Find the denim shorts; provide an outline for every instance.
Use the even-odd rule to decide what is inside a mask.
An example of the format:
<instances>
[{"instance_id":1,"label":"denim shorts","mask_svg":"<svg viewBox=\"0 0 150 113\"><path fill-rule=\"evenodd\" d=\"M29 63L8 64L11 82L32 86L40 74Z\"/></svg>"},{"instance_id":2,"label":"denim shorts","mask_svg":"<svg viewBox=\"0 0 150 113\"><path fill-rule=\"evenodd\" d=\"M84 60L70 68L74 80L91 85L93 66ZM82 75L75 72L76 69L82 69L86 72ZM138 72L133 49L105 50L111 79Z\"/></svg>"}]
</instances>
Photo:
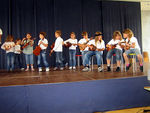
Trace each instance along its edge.
<instances>
[{"instance_id":1,"label":"denim shorts","mask_svg":"<svg viewBox=\"0 0 150 113\"><path fill-rule=\"evenodd\" d=\"M127 55L132 54L130 53L135 53L136 55L141 54L140 50L138 49L128 49L130 50L126 50L125 53Z\"/></svg>"}]
</instances>

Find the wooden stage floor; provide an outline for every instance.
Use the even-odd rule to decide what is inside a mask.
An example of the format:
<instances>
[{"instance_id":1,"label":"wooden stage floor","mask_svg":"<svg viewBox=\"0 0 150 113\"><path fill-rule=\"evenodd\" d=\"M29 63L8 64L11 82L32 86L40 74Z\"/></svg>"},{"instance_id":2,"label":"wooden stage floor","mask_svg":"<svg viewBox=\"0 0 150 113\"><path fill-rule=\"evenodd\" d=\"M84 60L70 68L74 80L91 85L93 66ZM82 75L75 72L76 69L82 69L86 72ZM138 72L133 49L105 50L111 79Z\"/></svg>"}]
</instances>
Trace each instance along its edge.
<instances>
[{"instance_id":1,"label":"wooden stage floor","mask_svg":"<svg viewBox=\"0 0 150 113\"><path fill-rule=\"evenodd\" d=\"M38 84L55 83L73 82L85 81L94 80L115 79L122 78L136 77L145 76L147 76L148 70L150 66L150 63L145 63L144 66L144 72L140 72L139 68L138 67L138 71L135 73L132 72L132 66L128 72L108 72L106 70L106 65L103 67L105 67L104 72L97 72L97 66L94 66L94 69L90 72L82 72L82 67L80 67L75 70L70 70L66 69L62 71L53 71L52 69L48 72L38 72L36 69L34 72L28 71L30 72L20 71L8 72L1 70L0 71L0 86L7 86L24 85ZM116 67L114 65L114 71Z\"/></svg>"}]
</instances>

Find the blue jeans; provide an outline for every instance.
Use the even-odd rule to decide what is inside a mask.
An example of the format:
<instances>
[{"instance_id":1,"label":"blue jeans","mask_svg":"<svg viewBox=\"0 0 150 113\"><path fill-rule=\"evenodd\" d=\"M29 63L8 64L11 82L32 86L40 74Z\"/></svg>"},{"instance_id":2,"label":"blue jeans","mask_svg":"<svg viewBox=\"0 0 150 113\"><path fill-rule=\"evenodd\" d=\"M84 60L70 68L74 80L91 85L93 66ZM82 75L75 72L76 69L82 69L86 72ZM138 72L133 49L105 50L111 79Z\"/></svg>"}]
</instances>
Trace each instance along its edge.
<instances>
[{"instance_id":1,"label":"blue jeans","mask_svg":"<svg viewBox=\"0 0 150 113\"><path fill-rule=\"evenodd\" d=\"M103 52L101 51L90 51L86 53L85 58L85 62L86 66L85 64L86 67L88 65L89 67L89 62L91 57L94 55L96 55L97 63L98 66L101 66L101 59Z\"/></svg>"},{"instance_id":2,"label":"blue jeans","mask_svg":"<svg viewBox=\"0 0 150 113\"><path fill-rule=\"evenodd\" d=\"M86 66L85 60L85 56L87 52L88 54L88 51L83 51L81 52L82 56L82 62L83 66ZM90 62L89 60L89 64L90 66Z\"/></svg>"},{"instance_id":3,"label":"blue jeans","mask_svg":"<svg viewBox=\"0 0 150 113\"><path fill-rule=\"evenodd\" d=\"M112 54L116 54L116 61L120 61L121 60L122 50L118 49L113 49L109 51L108 50L106 58L108 59L112 59L110 58L114 55Z\"/></svg>"},{"instance_id":4,"label":"blue jeans","mask_svg":"<svg viewBox=\"0 0 150 113\"><path fill-rule=\"evenodd\" d=\"M128 49L130 50L126 50L125 53L128 55L132 53L135 53L137 55L141 54L140 50L138 49Z\"/></svg>"},{"instance_id":5,"label":"blue jeans","mask_svg":"<svg viewBox=\"0 0 150 113\"><path fill-rule=\"evenodd\" d=\"M56 56L56 67L60 67L58 66L63 67L63 61L62 52L55 52Z\"/></svg>"},{"instance_id":6,"label":"blue jeans","mask_svg":"<svg viewBox=\"0 0 150 113\"><path fill-rule=\"evenodd\" d=\"M26 65L27 64L33 64L33 54L25 54Z\"/></svg>"},{"instance_id":7,"label":"blue jeans","mask_svg":"<svg viewBox=\"0 0 150 113\"><path fill-rule=\"evenodd\" d=\"M20 69L23 68L22 57L21 59L21 54L15 54L15 59L14 63L17 69L17 67L18 65Z\"/></svg>"},{"instance_id":8,"label":"blue jeans","mask_svg":"<svg viewBox=\"0 0 150 113\"><path fill-rule=\"evenodd\" d=\"M42 68L41 61L41 57L43 61L45 67L48 68L49 66L49 65L46 59L46 50L42 50L40 53L40 55L38 55L38 67L41 68Z\"/></svg>"},{"instance_id":9,"label":"blue jeans","mask_svg":"<svg viewBox=\"0 0 150 113\"><path fill-rule=\"evenodd\" d=\"M76 55L75 57L76 53L76 50L69 50L69 66L74 67L76 66Z\"/></svg>"},{"instance_id":10,"label":"blue jeans","mask_svg":"<svg viewBox=\"0 0 150 113\"><path fill-rule=\"evenodd\" d=\"M14 70L14 53L12 52L10 52L6 54L7 66L7 71Z\"/></svg>"}]
</instances>

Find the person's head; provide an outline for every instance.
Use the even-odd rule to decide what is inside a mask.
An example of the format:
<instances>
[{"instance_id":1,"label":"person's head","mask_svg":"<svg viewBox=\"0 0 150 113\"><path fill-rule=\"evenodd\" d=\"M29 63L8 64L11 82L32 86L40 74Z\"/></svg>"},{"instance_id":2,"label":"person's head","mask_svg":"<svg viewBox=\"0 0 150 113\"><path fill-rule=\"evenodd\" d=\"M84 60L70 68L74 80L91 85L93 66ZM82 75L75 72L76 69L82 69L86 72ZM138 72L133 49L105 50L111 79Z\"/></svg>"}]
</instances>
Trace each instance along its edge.
<instances>
[{"instance_id":1,"label":"person's head","mask_svg":"<svg viewBox=\"0 0 150 113\"><path fill-rule=\"evenodd\" d=\"M16 42L17 45L20 45L21 43L21 39L19 38L17 38L15 42Z\"/></svg>"},{"instance_id":2,"label":"person's head","mask_svg":"<svg viewBox=\"0 0 150 113\"><path fill-rule=\"evenodd\" d=\"M112 36L114 40L122 40L122 36L120 31L116 31L112 34L114 35Z\"/></svg>"},{"instance_id":3,"label":"person's head","mask_svg":"<svg viewBox=\"0 0 150 113\"><path fill-rule=\"evenodd\" d=\"M61 37L61 31L60 30L56 30L55 32L55 36L56 38Z\"/></svg>"},{"instance_id":4,"label":"person's head","mask_svg":"<svg viewBox=\"0 0 150 113\"><path fill-rule=\"evenodd\" d=\"M83 31L81 35L82 35L82 37L86 39L87 37L88 39L88 33L85 31Z\"/></svg>"},{"instance_id":5,"label":"person's head","mask_svg":"<svg viewBox=\"0 0 150 113\"><path fill-rule=\"evenodd\" d=\"M46 37L46 33L44 32L40 32L39 35L40 39L44 39Z\"/></svg>"},{"instance_id":6,"label":"person's head","mask_svg":"<svg viewBox=\"0 0 150 113\"><path fill-rule=\"evenodd\" d=\"M71 32L70 35L71 39L75 39L76 37L75 32Z\"/></svg>"},{"instance_id":7,"label":"person's head","mask_svg":"<svg viewBox=\"0 0 150 113\"><path fill-rule=\"evenodd\" d=\"M14 39L15 38L11 35L8 35L6 38L6 42L12 42Z\"/></svg>"},{"instance_id":8,"label":"person's head","mask_svg":"<svg viewBox=\"0 0 150 113\"><path fill-rule=\"evenodd\" d=\"M102 32L99 32L99 31L95 33L95 41L97 44L97 42L102 40Z\"/></svg>"},{"instance_id":9,"label":"person's head","mask_svg":"<svg viewBox=\"0 0 150 113\"><path fill-rule=\"evenodd\" d=\"M130 38L134 36L134 35L131 29L128 28L124 30L123 33L123 37L126 38Z\"/></svg>"},{"instance_id":10,"label":"person's head","mask_svg":"<svg viewBox=\"0 0 150 113\"><path fill-rule=\"evenodd\" d=\"M27 33L26 36L27 39L31 39L32 35L31 37L31 33Z\"/></svg>"}]
</instances>

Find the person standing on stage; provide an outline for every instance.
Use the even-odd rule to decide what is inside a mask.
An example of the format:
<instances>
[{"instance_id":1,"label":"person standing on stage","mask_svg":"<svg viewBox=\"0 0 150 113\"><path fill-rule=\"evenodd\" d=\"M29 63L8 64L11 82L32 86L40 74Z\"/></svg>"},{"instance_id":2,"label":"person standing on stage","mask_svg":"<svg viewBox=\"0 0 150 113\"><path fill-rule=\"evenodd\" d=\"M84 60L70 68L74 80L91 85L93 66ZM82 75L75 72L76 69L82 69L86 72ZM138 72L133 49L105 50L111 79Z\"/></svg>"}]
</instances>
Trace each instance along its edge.
<instances>
[{"instance_id":1,"label":"person standing on stage","mask_svg":"<svg viewBox=\"0 0 150 113\"><path fill-rule=\"evenodd\" d=\"M1 45L1 41L2 35L3 33L1 27L0 30L0 43Z\"/></svg>"},{"instance_id":2,"label":"person standing on stage","mask_svg":"<svg viewBox=\"0 0 150 113\"><path fill-rule=\"evenodd\" d=\"M44 37L46 37L46 33L44 32L40 32L39 35L40 41L39 39L38 46L40 46L41 50L40 55L38 55L38 64L39 72L43 71L42 70L41 58L42 58L44 65L46 68L46 72L50 71L49 70L49 65L46 58L46 50L48 46L48 40Z\"/></svg>"},{"instance_id":3,"label":"person standing on stage","mask_svg":"<svg viewBox=\"0 0 150 113\"><path fill-rule=\"evenodd\" d=\"M140 46L139 45L136 37L134 37L134 35L131 29L128 28L124 30L123 33L123 37L126 38L126 42L125 51L123 54L125 61L126 66L126 70L130 70L129 69L131 65L130 66L128 55L131 53L135 53L136 54L139 61L140 69L142 73L143 71L143 61L142 56L140 50Z\"/></svg>"},{"instance_id":4,"label":"person standing on stage","mask_svg":"<svg viewBox=\"0 0 150 113\"><path fill-rule=\"evenodd\" d=\"M84 69L81 71L90 71L89 66L89 62L92 56L95 55L96 55L98 68L98 72L102 72L103 68L101 66L101 61L104 59L102 57L104 49L105 49L105 43L102 39L102 33L100 32L96 32L95 35L95 39L94 39L90 41L89 42L87 45L89 47L89 51L85 54L84 58L85 62L84 60L85 65Z\"/></svg>"},{"instance_id":5,"label":"person standing on stage","mask_svg":"<svg viewBox=\"0 0 150 113\"><path fill-rule=\"evenodd\" d=\"M22 53L21 46L21 39L17 38L19 39L16 39L15 46L15 52L14 50L15 56L15 62L16 68L18 64L19 68L19 69L24 70L22 62L21 53Z\"/></svg>"},{"instance_id":6,"label":"person standing on stage","mask_svg":"<svg viewBox=\"0 0 150 113\"><path fill-rule=\"evenodd\" d=\"M25 58L27 67L25 71L29 71L29 66L31 66L31 71L34 71L33 62L33 48L34 40L33 42L32 37L30 33L27 33L26 36L26 38L23 38L22 43L23 47L22 45L23 51L24 55L25 53Z\"/></svg>"},{"instance_id":7,"label":"person standing on stage","mask_svg":"<svg viewBox=\"0 0 150 113\"><path fill-rule=\"evenodd\" d=\"M55 36L56 38L54 47L51 51L51 53L54 51L56 55L56 68L55 66L54 70L58 70L59 66L60 68L60 70L64 70L63 59L63 53L62 55L63 51L63 39L61 37L61 31L60 30L56 30L55 32Z\"/></svg>"},{"instance_id":8,"label":"person standing on stage","mask_svg":"<svg viewBox=\"0 0 150 113\"><path fill-rule=\"evenodd\" d=\"M69 43L70 44L69 51L69 69L71 70L72 69L76 69L76 55L75 57L76 53L77 41L77 40L74 32L71 32L70 34L70 38L68 40L64 41L64 45L65 44Z\"/></svg>"},{"instance_id":9,"label":"person standing on stage","mask_svg":"<svg viewBox=\"0 0 150 113\"><path fill-rule=\"evenodd\" d=\"M5 42L1 47L2 49L6 51L6 55L7 65L7 71L13 71L14 69L14 51L15 43L13 42L13 38L14 39L12 35L8 35Z\"/></svg>"},{"instance_id":10,"label":"person standing on stage","mask_svg":"<svg viewBox=\"0 0 150 113\"><path fill-rule=\"evenodd\" d=\"M82 62L83 66L86 66L85 61L84 63L85 59L85 54L88 52L89 48L87 45L87 43L88 43L90 39L88 38L88 34L85 30L84 32L83 30L82 35L83 38L79 40L78 45L80 49L82 56ZM90 66L90 61L89 64Z\"/></svg>"},{"instance_id":11,"label":"person standing on stage","mask_svg":"<svg viewBox=\"0 0 150 113\"><path fill-rule=\"evenodd\" d=\"M122 40L122 36L120 32L121 31L115 31L113 34L112 38L108 43L106 46L108 51L106 56L107 60L107 71L111 71L110 65L111 59L114 53L116 57L115 56L117 63L116 73L117 72L121 71L120 70L121 59L122 55L121 57L122 53L121 41L122 42L124 42L123 38Z\"/></svg>"}]
</instances>

